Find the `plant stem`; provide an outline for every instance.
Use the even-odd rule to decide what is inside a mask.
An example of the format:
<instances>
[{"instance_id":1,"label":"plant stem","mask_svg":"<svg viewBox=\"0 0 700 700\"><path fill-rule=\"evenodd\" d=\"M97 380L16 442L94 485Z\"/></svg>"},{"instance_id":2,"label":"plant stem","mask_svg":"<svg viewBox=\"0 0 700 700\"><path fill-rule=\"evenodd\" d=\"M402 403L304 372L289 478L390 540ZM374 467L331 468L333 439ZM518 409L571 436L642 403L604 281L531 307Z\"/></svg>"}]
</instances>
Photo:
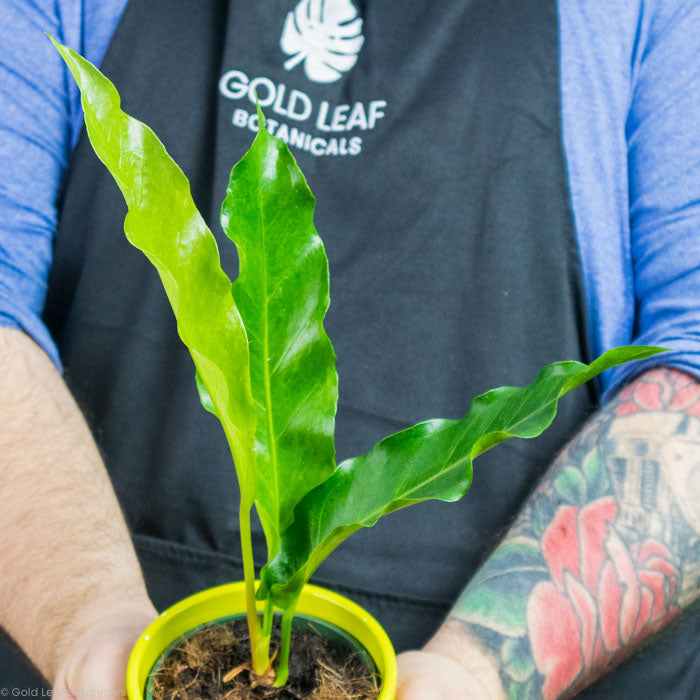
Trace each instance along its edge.
<instances>
[{"instance_id":1,"label":"plant stem","mask_svg":"<svg viewBox=\"0 0 700 700\"><path fill-rule=\"evenodd\" d=\"M262 632L253 653L253 667L256 673L261 675L259 669L263 669L264 674L272 664L269 653L272 623L273 624L274 607L271 599L269 597L265 604Z\"/></svg>"},{"instance_id":2,"label":"plant stem","mask_svg":"<svg viewBox=\"0 0 700 700\"><path fill-rule=\"evenodd\" d=\"M274 687L281 687L287 683L289 672L289 660L291 639L292 623L298 599L283 611L281 633L280 659Z\"/></svg>"},{"instance_id":3,"label":"plant stem","mask_svg":"<svg viewBox=\"0 0 700 700\"><path fill-rule=\"evenodd\" d=\"M263 636L270 637L271 635L271 630L273 622L274 607L271 598L267 599L265 606L263 622Z\"/></svg>"},{"instance_id":4,"label":"plant stem","mask_svg":"<svg viewBox=\"0 0 700 700\"><path fill-rule=\"evenodd\" d=\"M251 648L251 656L255 672L261 675L267 668L259 670L255 665L261 630L256 610L255 585L255 571L252 548L252 542L250 524L250 514L251 508L241 500L239 515L239 523L246 594L246 612Z\"/></svg>"}]
</instances>

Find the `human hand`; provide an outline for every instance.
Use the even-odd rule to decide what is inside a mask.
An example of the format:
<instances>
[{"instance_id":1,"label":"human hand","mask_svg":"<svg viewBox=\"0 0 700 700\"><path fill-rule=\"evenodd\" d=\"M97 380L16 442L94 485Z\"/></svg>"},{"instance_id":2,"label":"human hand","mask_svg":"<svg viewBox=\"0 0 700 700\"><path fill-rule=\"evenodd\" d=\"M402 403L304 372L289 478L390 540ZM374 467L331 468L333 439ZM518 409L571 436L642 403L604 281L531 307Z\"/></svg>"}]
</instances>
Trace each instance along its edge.
<instances>
[{"instance_id":1,"label":"human hand","mask_svg":"<svg viewBox=\"0 0 700 700\"><path fill-rule=\"evenodd\" d=\"M397 656L398 670L397 700L467 700L487 698L491 697L480 680L455 660L441 654L424 651L409 651Z\"/></svg>"},{"instance_id":2,"label":"human hand","mask_svg":"<svg viewBox=\"0 0 700 700\"><path fill-rule=\"evenodd\" d=\"M148 603L142 609L112 612L107 616L99 619L77 638L63 659L53 684L53 696L58 698L83 697L126 697L126 667L132 647L143 631L158 614Z\"/></svg>"},{"instance_id":3,"label":"human hand","mask_svg":"<svg viewBox=\"0 0 700 700\"><path fill-rule=\"evenodd\" d=\"M398 655L397 660L398 667L397 700L502 700L505 696L494 661L481 647L462 633L461 629L450 623L445 623L422 651L409 651Z\"/></svg>"}]
</instances>

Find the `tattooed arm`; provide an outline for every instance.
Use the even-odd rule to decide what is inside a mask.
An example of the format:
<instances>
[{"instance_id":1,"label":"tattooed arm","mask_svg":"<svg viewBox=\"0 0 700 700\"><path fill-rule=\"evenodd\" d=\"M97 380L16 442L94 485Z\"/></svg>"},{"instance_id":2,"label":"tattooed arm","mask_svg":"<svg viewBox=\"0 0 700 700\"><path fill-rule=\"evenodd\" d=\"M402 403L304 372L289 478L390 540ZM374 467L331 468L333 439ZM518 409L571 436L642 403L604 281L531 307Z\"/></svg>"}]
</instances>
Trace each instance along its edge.
<instances>
[{"instance_id":1,"label":"tattooed arm","mask_svg":"<svg viewBox=\"0 0 700 700\"><path fill-rule=\"evenodd\" d=\"M447 657L461 697L557 698L574 694L624 660L639 645L700 596L700 381L675 369L653 369L640 376L603 408L559 455L506 536L463 592L446 622L425 650ZM426 661L425 651L402 659L408 668ZM411 671L404 674L403 698L413 697ZM470 682L473 691L466 694L462 690Z\"/></svg>"}]
</instances>

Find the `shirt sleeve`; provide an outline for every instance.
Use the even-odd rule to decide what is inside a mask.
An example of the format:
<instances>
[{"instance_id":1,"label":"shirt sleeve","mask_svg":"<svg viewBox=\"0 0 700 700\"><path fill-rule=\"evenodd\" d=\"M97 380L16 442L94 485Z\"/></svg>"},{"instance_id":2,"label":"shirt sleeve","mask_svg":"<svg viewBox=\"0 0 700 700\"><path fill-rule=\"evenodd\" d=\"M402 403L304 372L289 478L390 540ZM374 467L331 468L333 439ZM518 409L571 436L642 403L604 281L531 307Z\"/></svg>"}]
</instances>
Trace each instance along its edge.
<instances>
[{"instance_id":1,"label":"shirt sleeve","mask_svg":"<svg viewBox=\"0 0 700 700\"><path fill-rule=\"evenodd\" d=\"M108 0L98 3L85 3L80 0L3 0L0 7L0 163L0 325L17 328L29 334L47 353L57 367L61 368L56 346L41 318L51 260L53 238L56 228L59 190L70 154L77 140L82 121L79 91L45 32L80 52L95 64L101 61L126 4L126 0Z\"/></svg>"},{"instance_id":2,"label":"shirt sleeve","mask_svg":"<svg viewBox=\"0 0 700 700\"><path fill-rule=\"evenodd\" d=\"M0 112L0 158L4 164L0 171L0 324L24 330L47 352L55 364L59 365L57 350L40 318L46 291L46 281L50 264L52 238L56 223L56 200L60 179L67 163L70 132L69 108L64 75L54 48L42 31L48 31L61 40L63 34L60 19L52 2L3 2L0 19L0 92L3 108Z\"/></svg>"},{"instance_id":3,"label":"shirt sleeve","mask_svg":"<svg viewBox=\"0 0 700 700\"><path fill-rule=\"evenodd\" d=\"M672 348L672 352L618 368L612 374L603 398L608 398L624 383L643 370L658 365L674 366L700 377L700 120L700 2L658 3L659 11L651 17L646 41L637 45L633 63L633 90L627 124L630 229L635 301L634 343Z\"/></svg>"}]
</instances>

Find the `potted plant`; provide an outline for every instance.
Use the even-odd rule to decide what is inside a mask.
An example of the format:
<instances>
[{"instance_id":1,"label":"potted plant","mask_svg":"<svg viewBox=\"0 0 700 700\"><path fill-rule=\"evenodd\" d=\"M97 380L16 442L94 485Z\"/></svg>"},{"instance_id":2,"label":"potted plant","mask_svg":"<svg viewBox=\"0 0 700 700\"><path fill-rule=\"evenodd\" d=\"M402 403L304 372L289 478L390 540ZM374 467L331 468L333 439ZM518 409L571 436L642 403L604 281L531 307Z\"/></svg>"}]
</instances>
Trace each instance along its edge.
<instances>
[{"instance_id":1,"label":"potted plant","mask_svg":"<svg viewBox=\"0 0 700 700\"><path fill-rule=\"evenodd\" d=\"M652 355L662 349L638 346L612 349L591 363L561 362L546 366L530 386L498 388L476 397L462 420L429 420L385 438L366 454L335 465L333 430L338 391L334 351L322 325L329 303L328 263L322 243L313 226L314 197L287 146L267 132L263 114L258 106L259 131L246 155L233 167L221 216L222 228L238 249L241 271L233 284L221 268L216 243L192 200L187 179L149 128L121 111L117 90L95 67L67 47L54 42L81 89L88 135L97 154L115 178L130 208L125 221L125 235L156 267L177 320L178 333L190 352L196 368L196 383L202 405L220 420L233 456L241 494L240 527L245 582L203 592L173 606L148 628L135 647L129 669L128 694L134 700L145 692L151 667L175 639L204 623L244 612L250 651L244 667L251 684L280 688L288 682L292 621L296 612L323 618L363 643L381 674L380 698L393 698L397 670L390 643L372 617L341 598L306 584L317 567L343 540L359 528L372 526L382 516L425 499L458 500L472 484L472 459L509 437L535 438L553 422L559 397L612 366ZM254 506L260 518L268 546L268 560L256 585L249 521ZM274 612L282 611L279 652L271 651Z\"/></svg>"}]
</instances>

